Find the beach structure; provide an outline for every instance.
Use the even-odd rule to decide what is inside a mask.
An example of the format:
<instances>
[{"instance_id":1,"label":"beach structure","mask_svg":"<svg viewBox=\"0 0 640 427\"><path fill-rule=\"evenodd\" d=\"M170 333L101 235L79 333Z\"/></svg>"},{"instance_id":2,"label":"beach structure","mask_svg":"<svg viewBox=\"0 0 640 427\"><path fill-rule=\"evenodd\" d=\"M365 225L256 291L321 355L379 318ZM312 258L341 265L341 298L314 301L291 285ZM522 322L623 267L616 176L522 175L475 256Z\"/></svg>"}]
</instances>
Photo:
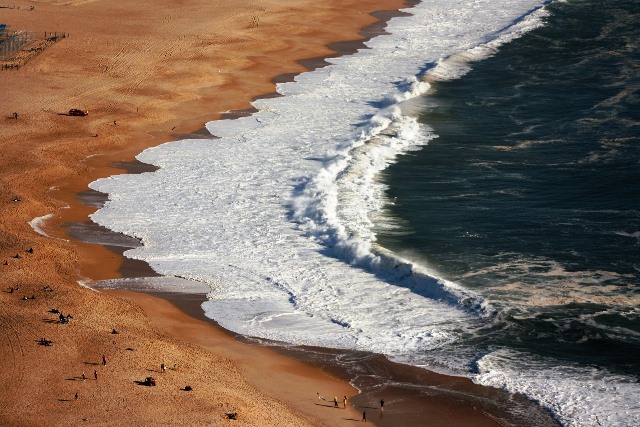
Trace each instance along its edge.
<instances>
[{"instance_id":1,"label":"beach structure","mask_svg":"<svg viewBox=\"0 0 640 427\"><path fill-rule=\"evenodd\" d=\"M62 32L31 32L23 30L13 30L6 24L0 24L0 70L16 69L27 62L53 44L66 37L69 34Z\"/></svg>"},{"instance_id":2,"label":"beach structure","mask_svg":"<svg viewBox=\"0 0 640 427\"><path fill-rule=\"evenodd\" d=\"M16 30L18 31L11 30L10 26L4 24L0 24L0 59L5 60L13 56L31 41L31 34L26 31Z\"/></svg>"}]
</instances>

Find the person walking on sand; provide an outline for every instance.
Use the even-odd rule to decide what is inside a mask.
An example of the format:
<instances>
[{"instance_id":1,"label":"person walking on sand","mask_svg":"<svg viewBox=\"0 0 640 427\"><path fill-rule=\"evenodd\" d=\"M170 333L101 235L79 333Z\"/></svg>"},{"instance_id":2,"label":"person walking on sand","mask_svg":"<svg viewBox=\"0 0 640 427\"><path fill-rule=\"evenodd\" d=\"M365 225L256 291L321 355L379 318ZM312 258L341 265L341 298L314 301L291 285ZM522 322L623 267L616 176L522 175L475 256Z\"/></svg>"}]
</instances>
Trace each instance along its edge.
<instances>
[{"instance_id":1,"label":"person walking on sand","mask_svg":"<svg viewBox=\"0 0 640 427\"><path fill-rule=\"evenodd\" d=\"M86 376L84 371L83 370L81 377L83 381L86 380Z\"/></svg>"},{"instance_id":2,"label":"person walking on sand","mask_svg":"<svg viewBox=\"0 0 640 427\"><path fill-rule=\"evenodd\" d=\"M380 405L382 412L384 409L384 399L381 399L380 401Z\"/></svg>"},{"instance_id":3,"label":"person walking on sand","mask_svg":"<svg viewBox=\"0 0 640 427\"><path fill-rule=\"evenodd\" d=\"M102 358L102 364L104 367L107 363L105 355L103 353Z\"/></svg>"},{"instance_id":4,"label":"person walking on sand","mask_svg":"<svg viewBox=\"0 0 640 427\"><path fill-rule=\"evenodd\" d=\"M337 409L338 407L338 403L337 396L334 396L334 405Z\"/></svg>"},{"instance_id":5,"label":"person walking on sand","mask_svg":"<svg viewBox=\"0 0 640 427\"><path fill-rule=\"evenodd\" d=\"M367 421L366 416L366 411L363 411L362 416L362 422L366 422Z\"/></svg>"},{"instance_id":6,"label":"person walking on sand","mask_svg":"<svg viewBox=\"0 0 640 427\"><path fill-rule=\"evenodd\" d=\"M343 408L346 409L347 405L347 398L348 397L344 396L343 401Z\"/></svg>"},{"instance_id":7,"label":"person walking on sand","mask_svg":"<svg viewBox=\"0 0 640 427\"><path fill-rule=\"evenodd\" d=\"M94 379L96 380L98 379L98 375L97 370L94 370Z\"/></svg>"},{"instance_id":8,"label":"person walking on sand","mask_svg":"<svg viewBox=\"0 0 640 427\"><path fill-rule=\"evenodd\" d=\"M164 363L161 363L160 368L161 368L161 372L164 372L162 373L166 372L166 368Z\"/></svg>"}]
</instances>

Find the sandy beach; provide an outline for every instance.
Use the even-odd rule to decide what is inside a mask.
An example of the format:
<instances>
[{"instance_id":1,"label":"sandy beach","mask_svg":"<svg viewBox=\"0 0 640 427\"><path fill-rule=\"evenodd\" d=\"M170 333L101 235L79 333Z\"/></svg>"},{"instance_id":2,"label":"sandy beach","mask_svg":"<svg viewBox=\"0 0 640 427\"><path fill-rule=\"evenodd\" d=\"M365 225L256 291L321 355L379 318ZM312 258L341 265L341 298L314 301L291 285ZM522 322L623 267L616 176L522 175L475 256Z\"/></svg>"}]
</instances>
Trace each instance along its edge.
<instances>
[{"instance_id":1,"label":"sandy beach","mask_svg":"<svg viewBox=\"0 0 640 427\"><path fill-rule=\"evenodd\" d=\"M224 414L235 413L242 426L335 426L361 422L363 407L377 425L498 425L500 418L470 404L446 397L421 409L433 415L427 424L404 408L393 422L378 416L379 407L370 407L373 397L361 397L340 373L269 348L242 343L198 314L198 299L180 303L180 297L123 291L99 291L80 285L85 282L120 277L138 268L105 246L84 242L70 235L69 224L88 224L88 215L97 208L80 195L94 179L124 172L142 149L187 136L202 136L203 124L233 111L247 110L251 100L274 92L274 80L286 79L320 63L319 58L337 54L326 46L341 41L340 49L353 49L363 27L380 32L374 11L399 9L406 4L401 0L312 2L272 0L215 2L167 0L158 1L46 0L16 2L0 10L0 23L36 34L65 32L65 36L16 69L0 71L0 210L0 267L2 271L0 356L0 424L8 426L75 425L230 425ZM450 382L473 394L476 387L467 380L442 376L430 377L435 383ZM352 404L338 412L333 406L333 396L347 396ZM67 115L71 107L90 111L85 117ZM146 377L154 377L157 386L144 385ZM405 404L415 409L422 403L408 399Z\"/></svg>"}]
</instances>

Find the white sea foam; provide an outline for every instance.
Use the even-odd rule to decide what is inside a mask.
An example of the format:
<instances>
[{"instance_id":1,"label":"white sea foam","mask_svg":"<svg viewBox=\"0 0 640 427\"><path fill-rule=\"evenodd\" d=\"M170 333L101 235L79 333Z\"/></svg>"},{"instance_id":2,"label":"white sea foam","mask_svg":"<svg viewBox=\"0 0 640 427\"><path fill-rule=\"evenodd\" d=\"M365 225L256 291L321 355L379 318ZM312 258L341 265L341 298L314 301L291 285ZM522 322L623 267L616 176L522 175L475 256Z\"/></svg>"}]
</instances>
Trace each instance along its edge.
<instances>
[{"instance_id":1,"label":"white sea foam","mask_svg":"<svg viewBox=\"0 0 640 427\"><path fill-rule=\"evenodd\" d=\"M157 277L121 278L86 282L85 285L93 289L115 289L141 291L167 291L194 294L206 294L211 288L207 285L196 281L183 279L178 277L170 277L161 276Z\"/></svg>"},{"instance_id":2,"label":"white sea foam","mask_svg":"<svg viewBox=\"0 0 640 427\"><path fill-rule=\"evenodd\" d=\"M50 213L43 216L34 218L30 221L28 223L36 233L46 237L50 237L46 232L43 227L47 220L48 220L54 216L52 213Z\"/></svg>"},{"instance_id":3,"label":"white sea foam","mask_svg":"<svg viewBox=\"0 0 640 427\"><path fill-rule=\"evenodd\" d=\"M126 251L128 257L145 260L158 272L209 285L209 301L202 305L207 315L234 332L295 343L368 350L421 364L421 355L460 341L462 333L490 319L494 309L480 296L436 277L421 266L377 248L370 218L384 205L383 188L374 177L398 156L426 144L435 135L403 112L403 103L428 91L430 80L458 78L468 70L472 61L491 55L498 46L541 24L544 13L541 0L491 1L431 0L412 9L413 16L391 19L387 29L390 34L366 42L369 48L352 56L328 59L330 66L297 76L294 82L277 85L282 97L257 100L252 105L259 111L249 117L207 123L207 129L219 139L182 140L146 150L137 159L160 167L159 171L137 175L118 175L91 183L91 188L110 195L105 207L91 216L95 222L142 240L144 246ZM534 372L526 382L495 384L528 393L563 417L564 403L557 394L547 394ZM490 377L482 374L477 380L491 385ZM464 370L464 362L451 368Z\"/></svg>"},{"instance_id":4,"label":"white sea foam","mask_svg":"<svg viewBox=\"0 0 640 427\"><path fill-rule=\"evenodd\" d=\"M598 368L561 365L552 359L535 358L530 355L509 350L500 350L487 355L477 362L479 374L473 379L480 383L506 389L513 392L523 393L551 410L562 424L569 426L633 426L640 425L640 405L638 401L638 382L622 375L617 375Z\"/></svg>"}]
</instances>

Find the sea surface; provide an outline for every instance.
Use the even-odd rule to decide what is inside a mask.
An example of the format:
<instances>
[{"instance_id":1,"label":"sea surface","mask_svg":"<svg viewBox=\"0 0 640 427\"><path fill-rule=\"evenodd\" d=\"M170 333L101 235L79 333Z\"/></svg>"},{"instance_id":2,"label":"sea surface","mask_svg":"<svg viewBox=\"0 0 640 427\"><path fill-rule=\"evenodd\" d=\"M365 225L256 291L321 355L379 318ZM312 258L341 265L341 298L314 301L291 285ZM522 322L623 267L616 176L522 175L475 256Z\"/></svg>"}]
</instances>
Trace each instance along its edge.
<instances>
[{"instance_id":1,"label":"sea surface","mask_svg":"<svg viewBox=\"0 0 640 427\"><path fill-rule=\"evenodd\" d=\"M141 240L143 245L124 254L147 262L161 275L185 279L194 287L157 279L158 286L188 292L206 288L209 300L202 306L206 314L227 329L245 335L290 343L375 352L404 363L471 378L475 382L525 394L567 426L640 426L640 107L640 3L631 1L433 0L422 2L388 23L387 33L371 40L356 54L327 60L331 64L277 85L278 97L256 100L254 115L206 124L214 138L177 141L144 151L137 159L160 168L154 172L109 177L90 184L92 189L109 194L109 202L91 217L96 223Z\"/></svg>"}]
</instances>

